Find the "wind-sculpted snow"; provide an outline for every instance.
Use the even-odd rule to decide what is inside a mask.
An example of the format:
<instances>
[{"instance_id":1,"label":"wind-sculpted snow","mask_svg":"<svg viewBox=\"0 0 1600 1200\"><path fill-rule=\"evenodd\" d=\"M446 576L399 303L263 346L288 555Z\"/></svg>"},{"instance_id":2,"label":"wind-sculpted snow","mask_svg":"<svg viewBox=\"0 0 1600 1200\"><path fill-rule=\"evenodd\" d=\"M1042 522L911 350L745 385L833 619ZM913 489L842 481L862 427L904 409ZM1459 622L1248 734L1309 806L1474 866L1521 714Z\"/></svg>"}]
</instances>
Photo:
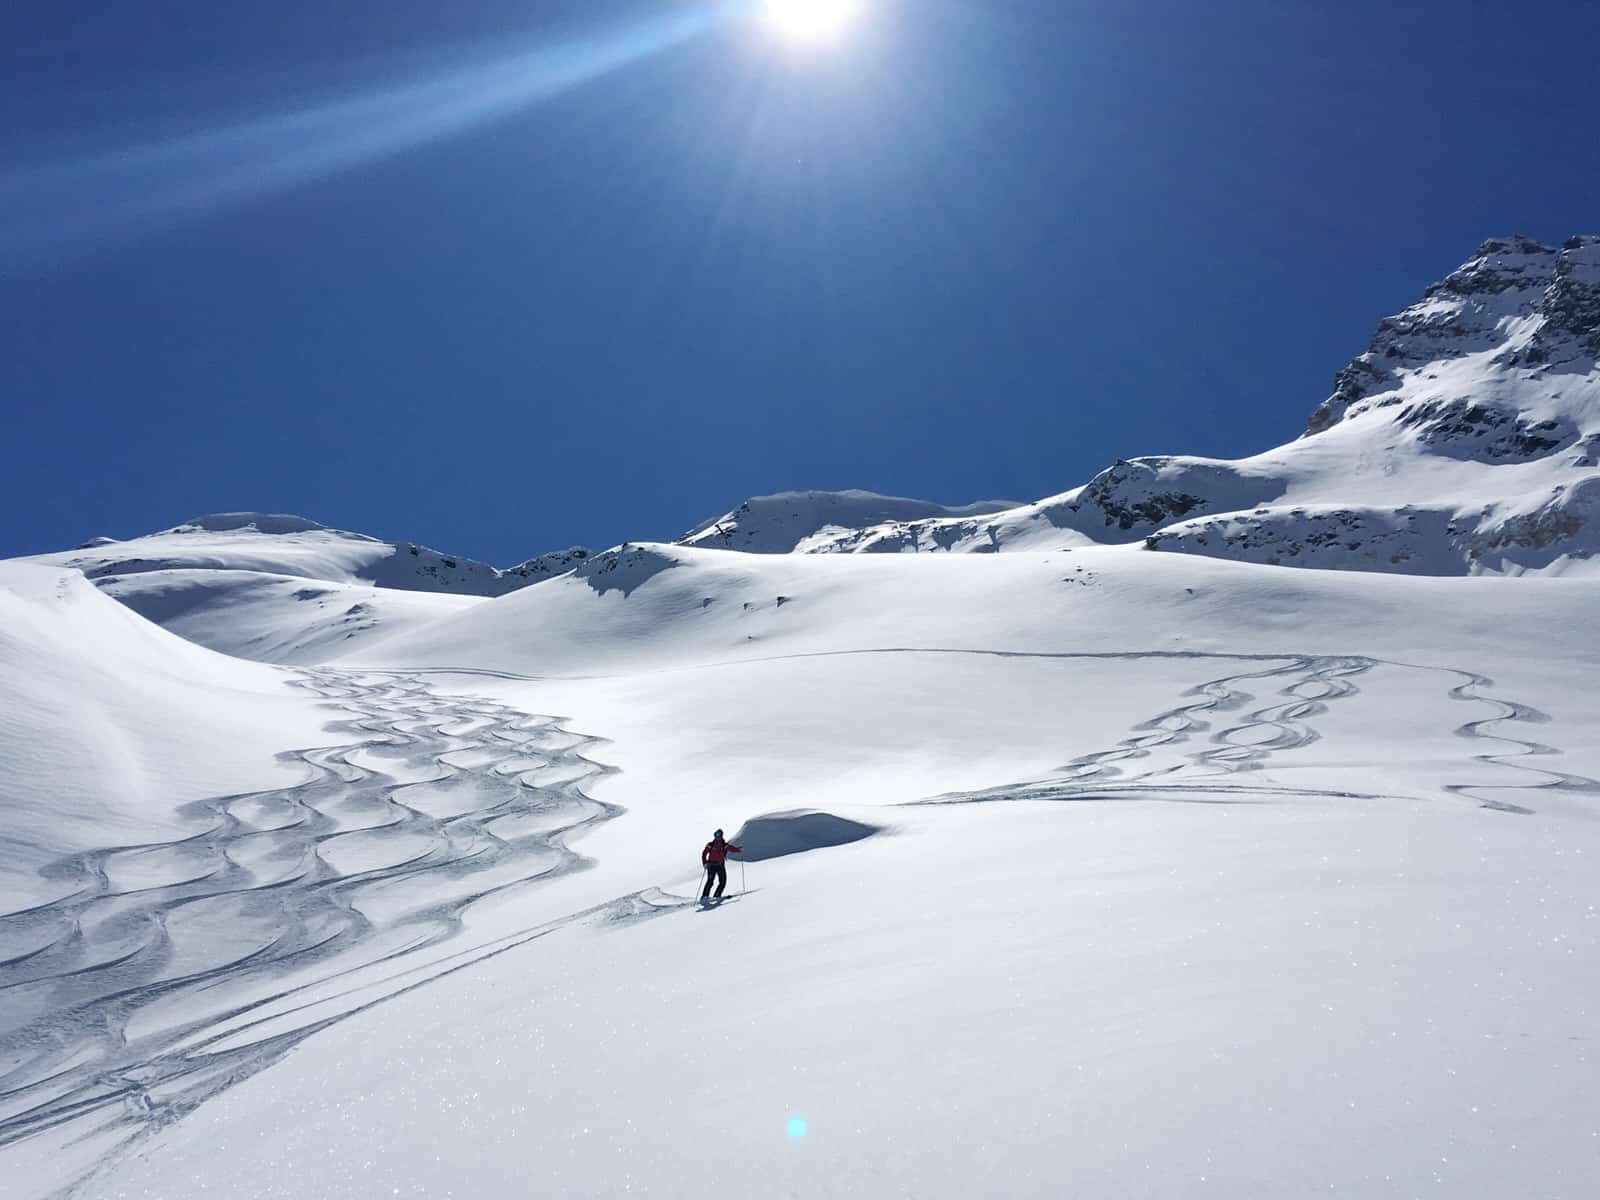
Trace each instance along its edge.
<instances>
[{"instance_id":1,"label":"wind-sculpted snow","mask_svg":"<svg viewBox=\"0 0 1600 1200\"><path fill-rule=\"evenodd\" d=\"M294 753L313 775L299 786L219 797L188 806L195 833L168 843L106 847L59 861L46 870L69 893L53 903L0 916L0 1147L53 1127L120 1140L180 1116L217 1091L274 1061L310 1033L380 999L538 935L542 927L459 950L453 944L465 907L490 893L579 870L587 861L566 845L568 835L608 820L621 810L591 798L584 788L609 770L586 755L597 740L492 702L437 697L421 679L401 673L345 673L306 671L301 684L339 710L347 744ZM667 899L637 894L575 917L648 915Z\"/></svg>"},{"instance_id":2,"label":"wind-sculpted snow","mask_svg":"<svg viewBox=\"0 0 1600 1200\"><path fill-rule=\"evenodd\" d=\"M1496 712L1458 725L1456 735L1484 746L1471 753L1470 763L1512 768L1521 775L1513 781L1462 779L1437 781L1438 788L1495 810L1526 815L1535 811L1528 793L1553 789L1600 797L1600 780L1523 763L1524 758L1559 755L1556 748L1503 731L1505 722L1539 723L1549 719L1540 711L1523 703L1481 694L1494 680L1464 669L1425 667L1362 656L1153 653L1065 655L1061 657L1134 659L1182 657L1240 661L1248 666L1192 688L1182 703L1141 722L1115 748L1078 755L1047 778L972 792L943 795L920 803L1149 799L1215 803L1295 796L1382 799L1382 794L1258 783L1241 774L1262 769L1278 753L1306 748L1321 737L1313 722L1336 703L1360 696L1359 678L1378 668L1438 676L1451 700L1491 706ZM1253 708L1264 683L1272 690L1270 702Z\"/></svg>"}]
</instances>

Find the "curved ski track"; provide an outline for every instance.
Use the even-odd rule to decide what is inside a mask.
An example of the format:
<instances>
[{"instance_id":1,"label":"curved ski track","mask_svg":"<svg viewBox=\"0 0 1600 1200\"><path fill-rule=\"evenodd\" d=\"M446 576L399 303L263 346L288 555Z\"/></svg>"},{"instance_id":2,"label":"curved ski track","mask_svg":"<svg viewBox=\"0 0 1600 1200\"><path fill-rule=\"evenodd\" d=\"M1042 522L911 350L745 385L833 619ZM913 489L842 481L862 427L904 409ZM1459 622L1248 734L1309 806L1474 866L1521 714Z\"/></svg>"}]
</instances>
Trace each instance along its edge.
<instances>
[{"instance_id":1,"label":"curved ski track","mask_svg":"<svg viewBox=\"0 0 1600 1200\"><path fill-rule=\"evenodd\" d=\"M564 844L569 833L612 819L622 810L589 797L583 787L611 770L585 756L601 740L569 732L553 717L533 717L487 700L439 697L406 673L310 670L297 681L347 715L329 728L351 735L345 745L291 752L311 774L302 784L210 799L188 807L200 831L175 842L111 847L70 857L46 869L71 892L53 903L0 915L0 1147L54 1127L131 1139L190 1110L214 1093L272 1063L310 1033L382 999L579 919L625 920L678 906L653 889L536 929L453 953L419 954L453 938L465 906L491 892L584 868L586 861Z\"/></svg>"},{"instance_id":2,"label":"curved ski track","mask_svg":"<svg viewBox=\"0 0 1600 1200\"><path fill-rule=\"evenodd\" d=\"M1204 697L1169 709L1139 724L1116 748L1075 757L1046 779L933 797L913 804L955 804L1029 800L1046 801L1127 798L1208 799L1214 803L1253 796L1294 795L1379 799L1375 794L1252 784L1227 777L1262 767L1272 754L1308 746L1320 737L1309 721L1326 712L1329 704L1361 694L1355 679L1379 666L1443 674L1461 681L1446 692L1451 700L1492 705L1498 712L1457 726L1456 735L1469 740L1503 743L1508 749L1472 753L1473 761L1507 767L1538 777L1518 784L1444 783L1441 790L1472 799L1488 809L1527 815L1535 809L1485 794L1548 789L1600 793L1600 780L1525 764L1522 758L1561 754L1555 747L1496 731L1502 722L1538 723L1550 719L1541 711L1520 702L1476 694L1477 689L1495 686L1491 678L1458 668L1437 668L1365 656L1284 655L1280 656L1178 652L1047 655L1041 656L1123 660L1147 658L1211 658L1270 664L1199 684L1184 695ZM1149 757L1155 748L1176 746L1209 731L1211 748L1185 754L1184 760L1155 770L1129 773L1122 764ZM1246 712L1242 719L1211 732L1211 716L1238 712L1257 698L1242 684L1286 678L1291 681L1277 689L1275 702Z\"/></svg>"},{"instance_id":3,"label":"curved ski track","mask_svg":"<svg viewBox=\"0 0 1600 1200\"><path fill-rule=\"evenodd\" d=\"M332 728L351 735L343 745L291 752L311 775L303 784L205 800L188 808L198 831L179 841L102 849L69 857L46 870L69 894L49 904L0 915L0 1147L46 1131L110 1139L113 1153L276 1061L315 1031L419 986L577 922L630 922L695 904L653 888L495 939L451 946L466 905L494 891L583 869L587 862L564 844L567 835L621 813L583 790L611 769L585 756L600 741L489 700L434 695L422 676L495 672L301 670L299 682L345 714ZM1277 754L1316 742L1315 718L1359 692L1358 678L1378 666L1444 674L1451 699L1494 709L1455 731L1481 748L1471 758L1530 773L1527 783L1443 784L1444 790L1506 812L1529 813L1503 795L1554 788L1600 793L1600 782L1522 762L1560 751L1498 730L1503 723L1547 719L1526 704L1479 694L1493 682L1477 673L1365 657L1160 651L1038 653L951 648L891 647L782 656L953 654L1067 660L1214 659L1241 667L1190 689L1179 704L1144 721L1112 749L1077 756L1045 779L924 799L918 805L1030 800L1179 799L1219 803L1275 796L1373 796L1251 783L1245 775ZM1161 766L1137 767L1157 750L1190 746ZM91 1186L98 1171L66 1188L69 1195ZM1263 684L1274 689L1269 703L1252 707Z\"/></svg>"}]
</instances>

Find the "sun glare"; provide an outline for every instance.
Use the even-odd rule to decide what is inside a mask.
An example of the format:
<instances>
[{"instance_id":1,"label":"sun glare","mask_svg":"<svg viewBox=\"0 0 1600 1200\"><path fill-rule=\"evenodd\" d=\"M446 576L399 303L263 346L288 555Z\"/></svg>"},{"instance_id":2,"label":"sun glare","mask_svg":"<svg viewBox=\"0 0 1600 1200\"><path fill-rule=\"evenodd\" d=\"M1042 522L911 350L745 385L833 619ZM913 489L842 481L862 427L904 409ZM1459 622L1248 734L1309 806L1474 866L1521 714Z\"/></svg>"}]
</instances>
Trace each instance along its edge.
<instances>
[{"instance_id":1,"label":"sun glare","mask_svg":"<svg viewBox=\"0 0 1600 1200\"><path fill-rule=\"evenodd\" d=\"M805 40L816 40L834 36L844 29L856 14L859 0L766 0L766 10L771 24L787 37Z\"/></svg>"}]
</instances>

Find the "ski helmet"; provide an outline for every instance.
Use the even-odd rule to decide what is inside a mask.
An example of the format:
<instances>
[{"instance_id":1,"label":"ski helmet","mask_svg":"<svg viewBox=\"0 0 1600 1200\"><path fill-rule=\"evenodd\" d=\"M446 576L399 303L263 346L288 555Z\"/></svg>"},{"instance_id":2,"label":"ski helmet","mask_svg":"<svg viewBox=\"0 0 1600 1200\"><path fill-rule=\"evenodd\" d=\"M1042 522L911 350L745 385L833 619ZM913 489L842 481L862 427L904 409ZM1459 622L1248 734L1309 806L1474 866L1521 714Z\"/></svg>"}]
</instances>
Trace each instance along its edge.
<instances>
[{"instance_id":1,"label":"ski helmet","mask_svg":"<svg viewBox=\"0 0 1600 1200\"><path fill-rule=\"evenodd\" d=\"M719 828L714 833L714 838L719 839L723 838L723 830Z\"/></svg>"}]
</instances>

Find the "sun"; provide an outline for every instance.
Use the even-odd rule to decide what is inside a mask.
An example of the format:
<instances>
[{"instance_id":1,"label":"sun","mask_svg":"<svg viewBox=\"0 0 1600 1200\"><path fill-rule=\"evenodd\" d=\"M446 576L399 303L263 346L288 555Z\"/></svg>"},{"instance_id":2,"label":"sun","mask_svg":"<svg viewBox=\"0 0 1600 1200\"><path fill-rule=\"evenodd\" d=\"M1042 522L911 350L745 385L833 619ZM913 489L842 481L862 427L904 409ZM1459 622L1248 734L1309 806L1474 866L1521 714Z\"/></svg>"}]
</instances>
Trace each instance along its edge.
<instances>
[{"instance_id":1,"label":"sun","mask_svg":"<svg viewBox=\"0 0 1600 1200\"><path fill-rule=\"evenodd\" d=\"M785 36L800 40L818 40L835 36L843 30L855 16L859 7L858 0L765 0L766 11L771 24Z\"/></svg>"}]
</instances>

